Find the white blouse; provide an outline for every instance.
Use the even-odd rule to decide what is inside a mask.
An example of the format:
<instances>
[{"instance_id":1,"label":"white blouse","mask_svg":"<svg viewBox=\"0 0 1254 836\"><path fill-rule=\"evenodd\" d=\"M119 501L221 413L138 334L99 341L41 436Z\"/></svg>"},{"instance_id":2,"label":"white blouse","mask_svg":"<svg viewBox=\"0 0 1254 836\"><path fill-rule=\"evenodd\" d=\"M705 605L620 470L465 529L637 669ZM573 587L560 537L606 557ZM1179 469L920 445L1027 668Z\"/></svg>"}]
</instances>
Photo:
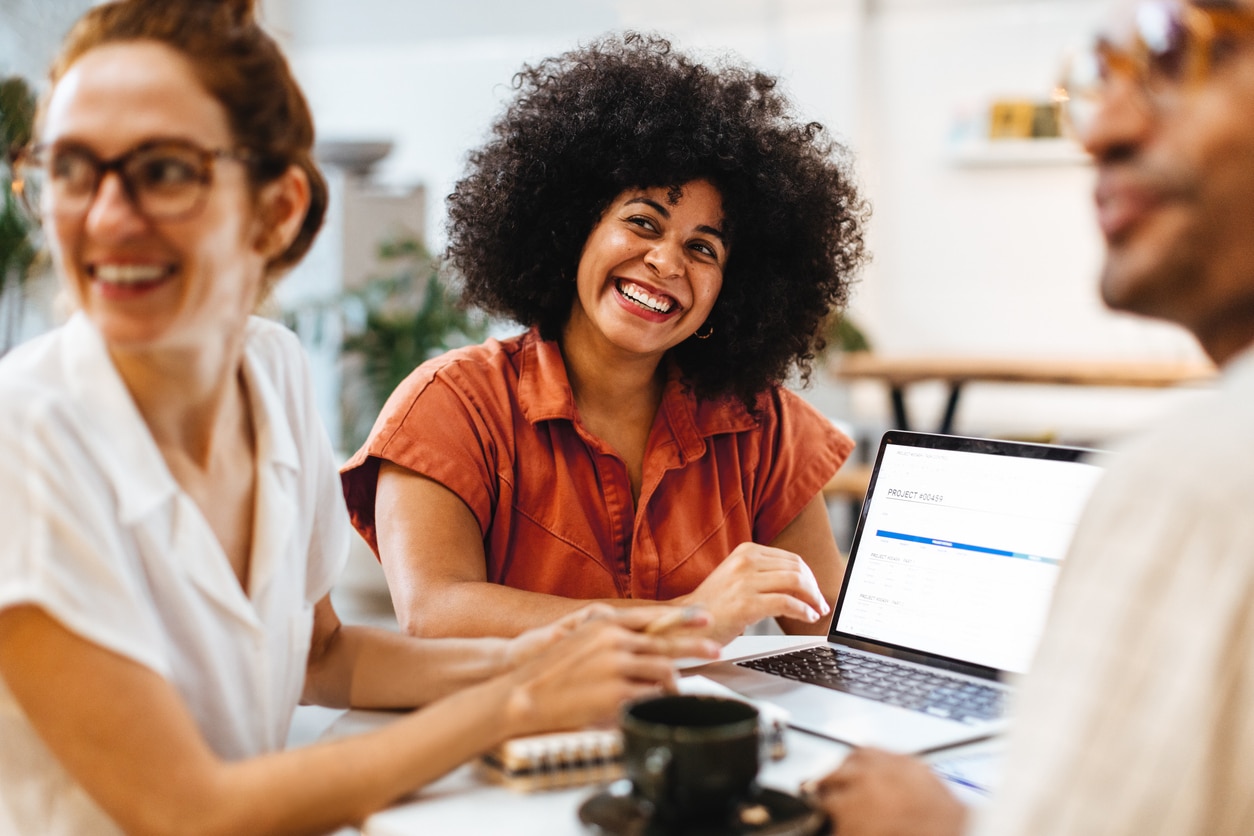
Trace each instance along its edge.
<instances>
[{"instance_id":1,"label":"white blouse","mask_svg":"<svg viewBox=\"0 0 1254 836\"><path fill-rule=\"evenodd\" d=\"M247 594L241 587L206 519L174 480L91 322L77 314L68 324L11 352L0 364L0 608L33 603L81 637L154 670L177 688L213 751L230 760L281 749L303 686L315 603L328 593L342 568L350 536L334 456L316 412L304 355L294 335L277 324L254 317L247 326L244 371L257 437L255 525ZM52 834L113 833L117 828L51 756L0 679L0 832Z\"/></svg>"}]
</instances>

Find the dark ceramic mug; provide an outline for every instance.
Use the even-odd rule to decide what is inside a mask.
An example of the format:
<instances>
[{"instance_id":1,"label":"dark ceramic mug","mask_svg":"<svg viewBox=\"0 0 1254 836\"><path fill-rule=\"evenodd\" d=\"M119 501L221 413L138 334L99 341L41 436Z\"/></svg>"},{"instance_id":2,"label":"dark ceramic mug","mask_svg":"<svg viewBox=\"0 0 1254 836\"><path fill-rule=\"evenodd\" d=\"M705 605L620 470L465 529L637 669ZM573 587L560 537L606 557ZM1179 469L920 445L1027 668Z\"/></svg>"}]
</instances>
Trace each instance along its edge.
<instances>
[{"instance_id":1,"label":"dark ceramic mug","mask_svg":"<svg viewBox=\"0 0 1254 836\"><path fill-rule=\"evenodd\" d=\"M759 713L754 706L738 700L706 695L670 695L645 700L626 707L621 718L626 773L637 795L651 805L658 820L665 823L714 822L724 820L738 803L751 794L759 767Z\"/></svg>"}]
</instances>

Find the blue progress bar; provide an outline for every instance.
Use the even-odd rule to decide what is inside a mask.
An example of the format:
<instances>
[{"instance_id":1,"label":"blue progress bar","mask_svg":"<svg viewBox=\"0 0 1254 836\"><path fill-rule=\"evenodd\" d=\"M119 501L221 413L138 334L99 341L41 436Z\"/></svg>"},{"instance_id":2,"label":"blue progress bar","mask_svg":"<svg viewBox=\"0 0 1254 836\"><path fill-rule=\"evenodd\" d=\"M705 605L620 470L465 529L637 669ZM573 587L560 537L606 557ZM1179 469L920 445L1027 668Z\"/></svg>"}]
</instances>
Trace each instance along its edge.
<instances>
[{"instance_id":1,"label":"blue progress bar","mask_svg":"<svg viewBox=\"0 0 1254 836\"><path fill-rule=\"evenodd\" d=\"M1053 565L1061 565L1061 560L1011 551L920 536L884 530L876 530L876 536L943 547L1026 560Z\"/></svg>"}]
</instances>

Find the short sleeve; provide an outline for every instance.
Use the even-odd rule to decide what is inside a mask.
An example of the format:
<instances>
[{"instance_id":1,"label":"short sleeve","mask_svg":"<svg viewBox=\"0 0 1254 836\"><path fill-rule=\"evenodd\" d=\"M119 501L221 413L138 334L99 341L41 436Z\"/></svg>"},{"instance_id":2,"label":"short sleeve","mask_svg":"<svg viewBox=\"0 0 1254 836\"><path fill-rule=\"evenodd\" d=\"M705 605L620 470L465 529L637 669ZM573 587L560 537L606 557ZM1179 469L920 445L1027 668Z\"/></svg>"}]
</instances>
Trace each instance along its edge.
<instances>
[{"instance_id":1,"label":"short sleeve","mask_svg":"<svg viewBox=\"0 0 1254 836\"><path fill-rule=\"evenodd\" d=\"M306 355L293 336L290 342L290 353L286 360L288 368L298 371L299 388L293 399L299 406L297 411L302 427L302 456L314 477L311 534L307 551L306 600L314 604L327 595L340 578L346 565L352 533L338 474L338 463L325 427L320 419Z\"/></svg>"},{"instance_id":2,"label":"short sleeve","mask_svg":"<svg viewBox=\"0 0 1254 836\"><path fill-rule=\"evenodd\" d=\"M344 570L352 536L339 479L337 467L328 441L324 449L318 451L318 478L315 509L309 546L306 589L306 601L315 603L327 595L338 581Z\"/></svg>"},{"instance_id":3,"label":"short sleeve","mask_svg":"<svg viewBox=\"0 0 1254 836\"><path fill-rule=\"evenodd\" d=\"M759 412L762 428L759 464L749 499L753 509L754 541L761 543L771 543L818 493L849 457L856 444L818 410L794 393L782 388L777 388L770 393L768 404L759 403Z\"/></svg>"},{"instance_id":4,"label":"short sleeve","mask_svg":"<svg viewBox=\"0 0 1254 836\"><path fill-rule=\"evenodd\" d=\"M486 397L461 377L459 363L434 369L424 366L412 373L390 397L365 445L348 461L340 474L352 524L378 554L375 507L380 461L387 461L435 480L457 495L475 515L482 532L486 532L492 519L497 497L499 439L505 434L484 416L493 413Z\"/></svg>"},{"instance_id":5,"label":"short sleeve","mask_svg":"<svg viewBox=\"0 0 1254 836\"><path fill-rule=\"evenodd\" d=\"M163 633L148 600L144 571L136 551L128 542L129 531L119 524L117 507L110 487L67 416L55 408L36 408L0 414L0 566L0 609L27 604L39 607L72 632L93 643L138 662L166 677L170 671L160 644Z\"/></svg>"}]
</instances>

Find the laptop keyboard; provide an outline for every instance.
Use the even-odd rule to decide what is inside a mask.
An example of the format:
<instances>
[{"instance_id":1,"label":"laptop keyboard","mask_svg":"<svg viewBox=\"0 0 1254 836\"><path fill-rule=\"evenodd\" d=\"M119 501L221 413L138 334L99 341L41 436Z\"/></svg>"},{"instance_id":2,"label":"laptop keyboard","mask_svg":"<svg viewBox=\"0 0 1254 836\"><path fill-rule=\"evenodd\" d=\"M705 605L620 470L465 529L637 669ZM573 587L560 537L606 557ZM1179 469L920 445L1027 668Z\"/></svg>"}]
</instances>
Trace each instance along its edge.
<instances>
[{"instance_id":1,"label":"laptop keyboard","mask_svg":"<svg viewBox=\"0 0 1254 836\"><path fill-rule=\"evenodd\" d=\"M1004 708L1004 690L898 663L883 657L871 657L828 646L818 646L773 656L739 662L738 665L798 681L821 686L940 717L970 723L993 719L1001 715Z\"/></svg>"}]
</instances>

